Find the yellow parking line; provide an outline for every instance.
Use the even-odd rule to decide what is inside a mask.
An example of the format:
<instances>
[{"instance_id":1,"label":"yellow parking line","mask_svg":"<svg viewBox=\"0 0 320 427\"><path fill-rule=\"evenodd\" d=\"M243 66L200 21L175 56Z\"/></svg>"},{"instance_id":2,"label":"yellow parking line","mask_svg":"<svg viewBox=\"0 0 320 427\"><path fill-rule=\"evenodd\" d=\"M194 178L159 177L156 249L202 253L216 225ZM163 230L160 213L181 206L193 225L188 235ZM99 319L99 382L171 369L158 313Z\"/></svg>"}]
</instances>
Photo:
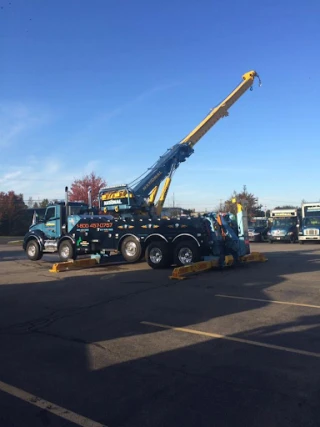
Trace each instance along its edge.
<instances>
[{"instance_id":1,"label":"yellow parking line","mask_svg":"<svg viewBox=\"0 0 320 427\"><path fill-rule=\"evenodd\" d=\"M301 303L297 303L281 301L263 299L253 298L243 297L228 295L219 294L215 294L215 297L244 300L253 301L264 302L278 304L288 305L305 307L314 308L320 309L320 306L316 305L305 304Z\"/></svg>"},{"instance_id":2,"label":"yellow parking line","mask_svg":"<svg viewBox=\"0 0 320 427\"><path fill-rule=\"evenodd\" d=\"M107 427L102 424L96 422L92 420L73 412L66 409L27 392L4 382L0 381L0 391L2 391L13 396L31 404L47 411L59 417L70 421L79 426L86 427Z\"/></svg>"},{"instance_id":3,"label":"yellow parking line","mask_svg":"<svg viewBox=\"0 0 320 427\"><path fill-rule=\"evenodd\" d=\"M202 336L236 342L256 346L271 349L283 351L287 352L311 357L320 358L320 354L312 352L296 349L281 346L270 344L253 341L236 337L228 336L196 330L187 328L176 327L168 325L155 323L154 322L142 321L141 324L158 327L164 329L169 329L174 331L187 333Z\"/></svg>"}]
</instances>

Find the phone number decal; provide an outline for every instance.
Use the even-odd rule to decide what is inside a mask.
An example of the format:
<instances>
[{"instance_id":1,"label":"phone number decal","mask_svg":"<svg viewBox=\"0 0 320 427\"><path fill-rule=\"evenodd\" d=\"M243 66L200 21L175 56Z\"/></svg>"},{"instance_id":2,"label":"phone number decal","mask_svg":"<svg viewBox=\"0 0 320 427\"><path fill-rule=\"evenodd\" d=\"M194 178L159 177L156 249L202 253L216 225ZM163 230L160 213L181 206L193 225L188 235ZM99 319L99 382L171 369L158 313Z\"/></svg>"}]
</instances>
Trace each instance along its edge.
<instances>
[{"instance_id":1,"label":"phone number decal","mask_svg":"<svg viewBox=\"0 0 320 427\"><path fill-rule=\"evenodd\" d=\"M111 223L94 223L90 224L83 223L79 224L78 224L77 228L84 229L95 228L93 229L102 228L112 228L113 224Z\"/></svg>"}]
</instances>

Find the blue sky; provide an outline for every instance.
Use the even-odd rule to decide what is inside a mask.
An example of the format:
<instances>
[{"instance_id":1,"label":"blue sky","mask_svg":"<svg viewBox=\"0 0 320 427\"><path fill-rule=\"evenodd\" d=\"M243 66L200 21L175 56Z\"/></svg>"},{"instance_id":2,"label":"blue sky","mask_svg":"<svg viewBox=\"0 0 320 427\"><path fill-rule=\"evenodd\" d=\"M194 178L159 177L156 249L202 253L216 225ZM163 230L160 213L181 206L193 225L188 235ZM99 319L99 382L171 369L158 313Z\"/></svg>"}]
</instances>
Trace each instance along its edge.
<instances>
[{"instance_id":1,"label":"blue sky","mask_svg":"<svg viewBox=\"0 0 320 427\"><path fill-rule=\"evenodd\" d=\"M255 2L250 1L174 0L116 0L0 0L0 191L14 190L28 199L63 197L64 186L94 170L111 185L130 182L152 165L167 149L180 140L216 105L240 83L242 74L252 69L259 71L263 85L247 92L230 110L230 116L219 121L197 145L194 154L176 171L167 201L169 206L173 203L196 209L213 209L235 190L240 192L244 184L259 198L260 202L270 208L280 204L300 204L302 198L311 201L320 199L319 187L320 129L318 98L320 90L320 24L320 3L316 0L308 0L303 8L297 0Z\"/></svg>"}]
</instances>

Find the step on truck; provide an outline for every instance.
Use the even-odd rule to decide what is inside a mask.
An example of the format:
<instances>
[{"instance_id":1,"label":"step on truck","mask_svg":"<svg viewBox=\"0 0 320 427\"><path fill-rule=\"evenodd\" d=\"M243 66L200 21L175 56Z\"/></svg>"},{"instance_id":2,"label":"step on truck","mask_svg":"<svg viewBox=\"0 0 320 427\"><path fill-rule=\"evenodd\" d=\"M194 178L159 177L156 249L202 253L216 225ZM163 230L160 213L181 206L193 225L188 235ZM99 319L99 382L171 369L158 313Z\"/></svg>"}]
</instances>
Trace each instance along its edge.
<instances>
[{"instance_id":1,"label":"step on truck","mask_svg":"<svg viewBox=\"0 0 320 427\"><path fill-rule=\"evenodd\" d=\"M298 238L300 244L304 244L305 242L316 241L320 241L320 202L315 202L313 203L302 203L301 208L302 220Z\"/></svg>"},{"instance_id":2,"label":"step on truck","mask_svg":"<svg viewBox=\"0 0 320 427\"><path fill-rule=\"evenodd\" d=\"M196 262L211 253L212 235L210 221L204 217L194 218L189 217L162 219L158 217L135 217L124 219L109 215L94 214L90 205L68 201L68 190L66 186L66 200L48 204L44 218L40 220L34 219L33 223L24 238L23 247L29 259L35 261L41 259L44 253L58 253L61 261L74 260L81 255L90 255L94 254L107 255L114 251L120 253L127 262L136 263L144 257L152 268L168 267L173 264L180 266Z\"/></svg>"},{"instance_id":3,"label":"step on truck","mask_svg":"<svg viewBox=\"0 0 320 427\"><path fill-rule=\"evenodd\" d=\"M294 243L298 241L298 236L300 220L299 218L298 209L276 209L271 211L271 216L270 216L272 223L270 230L268 233L268 239L269 243L280 242L287 242Z\"/></svg>"}]
</instances>

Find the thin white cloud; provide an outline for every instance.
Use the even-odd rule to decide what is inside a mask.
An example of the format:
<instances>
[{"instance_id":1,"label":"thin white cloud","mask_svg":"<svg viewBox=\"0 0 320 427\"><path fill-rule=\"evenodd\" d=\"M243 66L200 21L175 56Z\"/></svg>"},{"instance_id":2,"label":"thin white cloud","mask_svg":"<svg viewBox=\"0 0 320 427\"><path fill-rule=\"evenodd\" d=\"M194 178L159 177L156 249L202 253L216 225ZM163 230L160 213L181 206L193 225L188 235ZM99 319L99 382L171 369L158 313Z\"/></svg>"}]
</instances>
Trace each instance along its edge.
<instances>
[{"instance_id":1,"label":"thin white cloud","mask_svg":"<svg viewBox=\"0 0 320 427\"><path fill-rule=\"evenodd\" d=\"M168 90L181 84L180 82L174 82L166 84L158 85L140 93L127 102L121 105L116 106L110 110L102 111L90 118L88 122L85 124L84 129L82 129L81 133L91 130L96 127L100 124L106 124L110 122L110 120L120 115L125 113L125 111L130 109L139 103L151 97L160 92Z\"/></svg>"},{"instance_id":2,"label":"thin white cloud","mask_svg":"<svg viewBox=\"0 0 320 427\"><path fill-rule=\"evenodd\" d=\"M12 190L17 194L23 194L25 201L30 197L34 200L45 199L63 198L63 195L65 186L70 186L75 179L81 178L86 174L85 170L92 171L91 166L98 161L91 160L79 170L76 165L71 169L69 164L56 158L40 159L35 168L34 159L31 157L24 165L14 166L10 166L0 173L0 177L1 191L7 192Z\"/></svg>"},{"instance_id":3,"label":"thin white cloud","mask_svg":"<svg viewBox=\"0 0 320 427\"><path fill-rule=\"evenodd\" d=\"M22 142L22 135L43 125L49 122L52 115L42 109L44 108L31 108L21 103L3 102L0 105L0 147L4 148L16 142Z\"/></svg>"},{"instance_id":4,"label":"thin white cloud","mask_svg":"<svg viewBox=\"0 0 320 427\"><path fill-rule=\"evenodd\" d=\"M22 175L22 171L18 170L17 171L9 173L4 174L0 180L0 184L5 184L7 182L11 182L16 178L20 177Z\"/></svg>"}]
</instances>

